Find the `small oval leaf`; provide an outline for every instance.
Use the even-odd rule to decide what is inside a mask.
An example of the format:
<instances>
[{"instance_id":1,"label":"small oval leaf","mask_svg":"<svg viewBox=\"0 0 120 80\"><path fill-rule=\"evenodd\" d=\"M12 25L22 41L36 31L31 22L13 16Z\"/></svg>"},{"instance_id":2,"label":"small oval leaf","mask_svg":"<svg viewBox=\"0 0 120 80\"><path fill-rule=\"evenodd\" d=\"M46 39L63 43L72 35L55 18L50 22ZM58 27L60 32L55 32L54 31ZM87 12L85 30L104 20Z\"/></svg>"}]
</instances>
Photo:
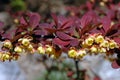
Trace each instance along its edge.
<instances>
[{"instance_id":1,"label":"small oval leaf","mask_svg":"<svg viewBox=\"0 0 120 80\"><path fill-rule=\"evenodd\" d=\"M63 32L57 31L56 33L57 37L58 37L62 40L70 40L74 38L72 37L67 34Z\"/></svg>"},{"instance_id":2,"label":"small oval leaf","mask_svg":"<svg viewBox=\"0 0 120 80\"><path fill-rule=\"evenodd\" d=\"M66 46L71 42L69 41L63 41L58 38L54 38L56 39L53 39L53 43L59 46Z\"/></svg>"}]
</instances>

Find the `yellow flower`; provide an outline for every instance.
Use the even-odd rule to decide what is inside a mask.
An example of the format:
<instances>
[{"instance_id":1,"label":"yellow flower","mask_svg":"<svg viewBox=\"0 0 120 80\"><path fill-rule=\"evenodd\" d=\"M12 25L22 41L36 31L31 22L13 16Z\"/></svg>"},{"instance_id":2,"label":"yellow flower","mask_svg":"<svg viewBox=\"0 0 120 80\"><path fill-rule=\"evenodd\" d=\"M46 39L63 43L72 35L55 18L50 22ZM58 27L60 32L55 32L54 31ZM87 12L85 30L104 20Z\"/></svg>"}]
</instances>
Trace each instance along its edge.
<instances>
[{"instance_id":1,"label":"yellow flower","mask_svg":"<svg viewBox=\"0 0 120 80\"><path fill-rule=\"evenodd\" d=\"M93 53L97 53L98 51L97 47L96 46L92 46L90 49L90 52Z\"/></svg>"},{"instance_id":2,"label":"yellow flower","mask_svg":"<svg viewBox=\"0 0 120 80\"><path fill-rule=\"evenodd\" d=\"M111 49L118 48L118 46L116 42L115 41L111 41L109 44L109 48Z\"/></svg>"},{"instance_id":3,"label":"yellow flower","mask_svg":"<svg viewBox=\"0 0 120 80\"><path fill-rule=\"evenodd\" d=\"M14 23L18 24L19 22L19 20L18 19L14 19Z\"/></svg>"},{"instance_id":4,"label":"yellow flower","mask_svg":"<svg viewBox=\"0 0 120 80\"><path fill-rule=\"evenodd\" d=\"M100 48L99 47L98 52L102 53L106 53L107 52L106 48Z\"/></svg>"},{"instance_id":5,"label":"yellow flower","mask_svg":"<svg viewBox=\"0 0 120 80\"><path fill-rule=\"evenodd\" d=\"M55 51L53 47L49 45L46 45L45 53L46 52L48 54L54 54Z\"/></svg>"},{"instance_id":6,"label":"yellow flower","mask_svg":"<svg viewBox=\"0 0 120 80\"><path fill-rule=\"evenodd\" d=\"M10 55L8 54L4 54L3 56L3 60L9 60L10 59Z\"/></svg>"},{"instance_id":7,"label":"yellow flower","mask_svg":"<svg viewBox=\"0 0 120 80\"><path fill-rule=\"evenodd\" d=\"M33 49L33 46L31 44L26 48L30 51L34 50Z\"/></svg>"},{"instance_id":8,"label":"yellow flower","mask_svg":"<svg viewBox=\"0 0 120 80\"><path fill-rule=\"evenodd\" d=\"M29 39L25 38L23 38L22 41L22 45L24 46L28 46L30 43Z\"/></svg>"},{"instance_id":9,"label":"yellow flower","mask_svg":"<svg viewBox=\"0 0 120 80\"><path fill-rule=\"evenodd\" d=\"M94 40L94 38L92 37L90 37L86 39L85 42L86 45L91 46L93 44Z\"/></svg>"},{"instance_id":10,"label":"yellow flower","mask_svg":"<svg viewBox=\"0 0 120 80\"><path fill-rule=\"evenodd\" d=\"M77 51L74 49L70 49L68 52L68 56L72 58L75 58L77 54Z\"/></svg>"},{"instance_id":11,"label":"yellow flower","mask_svg":"<svg viewBox=\"0 0 120 80\"><path fill-rule=\"evenodd\" d=\"M23 50L22 49L20 46L16 46L14 49L14 51L18 53L22 53Z\"/></svg>"},{"instance_id":12,"label":"yellow flower","mask_svg":"<svg viewBox=\"0 0 120 80\"><path fill-rule=\"evenodd\" d=\"M102 35L98 35L97 37L96 35L95 42L98 43L102 43L104 41L104 37Z\"/></svg>"},{"instance_id":13,"label":"yellow flower","mask_svg":"<svg viewBox=\"0 0 120 80\"><path fill-rule=\"evenodd\" d=\"M50 57L51 58L56 59L56 56L52 54Z\"/></svg>"},{"instance_id":14,"label":"yellow flower","mask_svg":"<svg viewBox=\"0 0 120 80\"><path fill-rule=\"evenodd\" d=\"M77 54L77 58L83 58L86 54L86 50L84 48L83 50L79 50Z\"/></svg>"},{"instance_id":15,"label":"yellow flower","mask_svg":"<svg viewBox=\"0 0 120 80\"><path fill-rule=\"evenodd\" d=\"M37 48L38 52L38 53L43 54L45 54L45 49L41 46L40 46Z\"/></svg>"},{"instance_id":16,"label":"yellow flower","mask_svg":"<svg viewBox=\"0 0 120 80\"><path fill-rule=\"evenodd\" d=\"M82 42L82 46L81 44L82 48L87 48L89 46L84 42Z\"/></svg>"},{"instance_id":17,"label":"yellow flower","mask_svg":"<svg viewBox=\"0 0 120 80\"><path fill-rule=\"evenodd\" d=\"M9 40L5 40L7 41L4 41L3 46L10 49L11 47L12 49L12 44Z\"/></svg>"},{"instance_id":18,"label":"yellow flower","mask_svg":"<svg viewBox=\"0 0 120 80\"><path fill-rule=\"evenodd\" d=\"M98 3L101 5L99 6L105 6L105 3L103 2Z\"/></svg>"},{"instance_id":19,"label":"yellow flower","mask_svg":"<svg viewBox=\"0 0 120 80\"><path fill-rule=\"evenodd\" d=\"M109 46L109 42L106 40L104 40L100 45L100 47L104 47L108 48Z\"/></svg>"}]
</instances>

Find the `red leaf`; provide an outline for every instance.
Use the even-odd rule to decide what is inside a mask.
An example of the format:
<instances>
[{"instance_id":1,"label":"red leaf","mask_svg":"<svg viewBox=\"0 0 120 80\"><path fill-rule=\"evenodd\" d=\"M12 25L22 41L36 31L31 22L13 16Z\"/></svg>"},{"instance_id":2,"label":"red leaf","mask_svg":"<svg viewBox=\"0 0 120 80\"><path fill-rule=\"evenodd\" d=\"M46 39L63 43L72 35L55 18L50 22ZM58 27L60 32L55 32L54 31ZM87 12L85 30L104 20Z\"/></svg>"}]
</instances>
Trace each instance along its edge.
<instances>
[{"instance_id":1,"label":"red leaf","mask_svg":"<svg viewBox=\"0 0 120 80\"><path fill-rule=\"evenodd\" d=\"M91 22L95 23L98 22L98 17L95 12L91 11L90 11L87 13L82 17L80 23L81 21L81 26L82 28L92 23Z\"/></svg>"},{"instance_id":2,"label":"red leaf","mask_svg":"<svg viewBox=\"0 0 120 80\"><path fill-rule=\"evenodd\" d=\"M63 41L58 38L54 38L56 39L53 39L53 43L59 46L66 46L71 42L69 41Z\"/></svg>"},{"instance_id":3,"label":"red leaf","mask_svg":"<svg viewBox=\"0 0 120 80\"><path fill-rule=\"evenodd\" d=\"M106 33L110 28L111 24L111 21L109 17L105 16L105 17L101 19L101 23L103 24L103 27Z\"/></svg>"},{"instance_id":4,"label":"red leaf","mask_svg":"<svg viewBox=\"0 0 120 80\"><path fill-rule=\"evenodd\" d=\"M29 23L31 27L36 27L39 23L40 19L40 15L36 13L32 13L30 17Z\"/></svg>"},{"instance_id":5,"label":"red leaf","mask_svg":"<svg viewBox=\"0 0 120 80\"><path fill-rule=\"evenodd\" d=\"M93 5L89 0L88 2L87 0L86 5L90 11L92 9Z\"/></svg>"},{"instance_id":6,"label":"red leaf","mask_svg":"<svg viewBox=\"0 0 120 80\"><path fill-rule=\"evenodd\" d=\"M72 37L67 34L63 32L57 31L56 33L57 37L58 37L63 40L70 40L74 38Z\"/></svg>"},{"instance_id":7,"label":"red leaf","mask_svg":"<svg viewBox=\"0 0 120 80\"><path fill-rule=\"evenodd\" d=\"M115 42L118 42L116 43L120 44L120 38L116 37L114 38Z\"/></svg>"},{"instance_id":8,"label":"red leaf","mask_svg":"<svg viewBox=\"0 0 120 80\"><path fill-rule=\"evenodd\" d=\"M112 66L111 64L112 68L116 69L120 68L120 67L115 60L113 63L112 61Z\"/></svg>"},{"instance_id":9,"label":"red leaf","mask_svg":"<svg viewBox=\"0 0 120 80\"><path fill-rule=\"evenodd\" d=\"M110 19L114 18L115 14L116 13L112 10L108 10L106 14L107 14L107 15Z\"/></svg>"},{"instance_id":10,"label":"red leaf","mask_svg":"<svg viewBox=\"0 0 120 80\"><path fill-rule=\"evenodd\" d=\"M24 18L25 17L21 17L20 20L20 24L25 25L27 25L27 23Z\"/></svg>"},{"instance_id":11,"label":"red leaf","mask_svg":"<svg viewBox=\"0 0 120 80\"><path fill-rule=\"evenodd\" d=\"M38 25L40 26L38 27L41 31L42 29L42 33L44 30L46 34L46 32L50 33L53 33L57 30L52 28L53 24L43 23L42 23Z\"/></svg>"},{"instance_id":12,"label":"red leaf","mask_svg":"<svg viewBox=\"0 0 120 80\"><path fill-rule=\"evenodd\" d=\"M9 39L13 39L14 36L16 31L16 28L15 28L11 30L2 35L3 37ZM10 33L9 34L9 32L10 32Z\"/></svg>"},{"instance_id":13,"label":"red leaf","mask_svg":"<svg viewBox=\"0 0 120 80\"><path fill-rule=\"evenodd\" d=\"M78 39L73 39L70 41L70 45L73 47L80 45L79 44L79 43Z\"/></svg>"},{"instance_id":14,"label":"red leaf","mask_svg":"<svg viewBox=\"0 0 120 80\"><path fill-rule=\"evenodd\" d=\"M46 28L44 29L51 33L54 33L58 30L51 28Z\"/></svg>"},{"instance_id":15,"label":"red leaf","mask_svg":"<svg viewBox=\"0 0 120 80\"><path fill-rule=\"evenodd\" d=\"M56 26L58 26L58 19L56 15L57 14L52 13L51 15L54 21Z\"/></svg>"},{"instance_id":16,"label":"red leaf","mask_svg":"<svg viewBox=\"0 0 120 80\"><path fill-rule=\"evenodd\" d=\"M44 23L40 23L42 24L39 24L39 28L52 28L53 24Z\"/></svg>"},{"instance_id":17,"label":"red leaf","mask_svg":"<svg viewBox=\"0 0 120 80\"><path fill-rule=\"evenodd\" d=\"M68 21L64 22L60 28L65 29L65 28L69 28L73 23L73 20L66 20Z\"/></svg>"},{"instance_id":18,"label":"red leaf","mask_svg":"<svg viewBox=\"0 0 120 80\"><path fill-rule=\"evenodd\" d=\"M37 35L47 35L47 31L45 30L34 30L34 34Z\"/></svg>"},{"instance_id":19,"label":"red leaf","mask_svg":"<svg viewBox=\"0 0 120 80\"><path fill-rule=\"evenodd\" d=\"M113 25L107 30L106 35L109 36L115 36L120 35L120 31L119 28L120 24L115 24Z\"/></svg>"}]
</instances>

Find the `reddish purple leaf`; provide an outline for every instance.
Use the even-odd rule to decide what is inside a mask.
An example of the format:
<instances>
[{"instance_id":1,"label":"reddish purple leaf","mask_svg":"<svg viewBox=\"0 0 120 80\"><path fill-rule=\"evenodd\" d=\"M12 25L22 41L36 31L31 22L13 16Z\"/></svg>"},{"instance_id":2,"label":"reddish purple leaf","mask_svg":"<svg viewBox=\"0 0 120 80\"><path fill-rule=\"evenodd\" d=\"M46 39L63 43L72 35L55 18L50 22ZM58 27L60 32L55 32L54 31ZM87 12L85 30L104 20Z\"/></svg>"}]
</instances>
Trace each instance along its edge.
<instances>
[{"instance_id":1,"label":"reddish purple leaf","mask_svg":"<svg viewBox=\"0 0 120 80\"><path fill-rule=\"evenodd\" d=\"M73 21L74 20L68 20L62 24L61 28L64 29L69 28L71 25L72 27Z\"/></svg>"},{"instance_id":2,"label":"reddish purple leaf","mask_svg":"<svg viewBox=\"0 0 120 80\"><path fill-rule=\"evenodd\" d=\"M115 12L112 10L108 10L106 14L107 14L107 16L111 19L115 17Z\"/></svg>"},{"instance_id":3,"label":"reddish purple leaf","mask_svg":"<svg viewBox=\"0 0 120 80\"><path fill-rule=\"evenodd\" d=\"M74 38L72 37L67 34L63 32L57 31L56 33L57 37L61 39L62 40L70 40Z\"/></svg>"},{"instance_id":4,"label":"reddish purple leaf","mask_svg":"<svg viewBox=\"0 0 120 80\"><path fill-rule=\"evenodd\" d=\"M47 35L47 31L45 30L34 30L34 34L37 35Z\"/></svg>"},{"instance_id":5,"label":"reddish purple leaf","mask_svg":"<svg viewBox=\"0 0 120 80\"><path fill-rule=\"evenodd\" d=\"M54 33L58 30L51 28L45 28L45 30L46 30L50 33Z\"/></svg>"},{"instance_id":6,"label":"reddish purple leaf","mask_svg":"<svg viewBox=\"0 0 120 80\"><path fill-rule=\"evenodd\" d=\"M93 5L89 0L88 2L87 0L86 5L90 11L92 9Z\"/></svg>"},{"instance_id":7,"label":"reddish purple leaf","mask_svg":"<svg viewBox=\"0 0 120 80\"><path fill-rule=\"evenodd\" d=\"M40 17L40 15L36 13L32 13L30 17L29 23L31 27L37 27L35 26L39 25Z\"/></svg>"},{"instance_id":8,"label":"reddish purple leaf","mask_svg":"<svg viewBox=\"0 0 120 80\"><path fill-rule=\"evenodd\" d=\"M16 28L15 28L11 30L2 35L3 37L9 39L13 39L16 31ZM10 33L9 34L9 32L10 32Z\"/></svg>"},{"instance_id":9,"label":"reddish purple leaf","mask_svg":"<svg viewBox=\"0 0 120 80\"><path fill-rule=\"evenodd\" d=\"M101 23L103 24L103 27L106 33L108 31L111 25L111 21L109 17L105 16L105 17L101 19Z\"/></svg>"},{"instance_id":10,"label":"reddish purple leaf","mask_svg":"<svg viewBox=\"0 0 120 80\"><path fill-rule=\"evenodd\" d=\"M114 62L113 60L111 67L112 65L112 68L116 69L120 68L120 67L115 60Z\"/></svg>"},{"instance_id":11,"label":"reddish purple leaf","mask_svg":"<svg viewBox=\"0 0 120 80\"><path fill-rule=\"evenodd\" d=\"M115 37L114 39L116 43L117 42L119 45L120 43L120 38L119 37Z\"/></svg>"},{"instance_id":12,"label":"reddish purple leaf","mask_svg":"<svg viewBox=\"0 0 120 80\"><path fill-rule=\"evenodd\" d=\"M20 20L20 24L25 25L27 25L27 23L24 18L25 17L21 17Z\"/></svg>"},{"instance_id":13,"label":"reddish purple leaf","mask_svg":"<svg viewBox=\"0 0 120 80\"><path fill-rule=\"evenodd\" d=\"M92 23L97 23L98 21L98 17L95 12L91 11L90 11L87 13L82 17L80 23L81 21L81 26L82 28Z\"/></svg>"},{"instance_id":14,"label":"reddish purple leaf","mask_svg":"<svg viewBox=\"0 0 120 80\"><path fill-rule=\"evenodd\" d=\"M58 38L54 38L56 39L53 39L53 43L59 46L66 46L71 42L69 41L63 41Z\"/></svg>"},{"instance_id":15,"label":"reddish purple leaf","mask_svg":"<svg viewBox=\"0 0 120 80\"><path fill-rule=\"evenodd\" d=\"M73 48L74 47L79 45L79 43L78 39L74 39L70 40L70 44Z\"/></svg>"},{"instance_id":16,"label":"reddish purple leaf","mask_svg":"<svg viewBox=\"0 0 120 80\"><path fill-rule=\"evenodd\" d=\"M45 28L52 28L53 24L44 23L40 23L42 24L39 24L39 28L42 28L40 29Z\"/></svg>"},{"instance_id":17,"label":"reddish purple leaf","mask_svg":"<svg viewBox=\"0 0 120 80\"><path fill-rule=\"evenodd\" d=\"M116 24L112 25L108 30L107 29L106 36L116 36L120 35L120 31L119 28L120 24Z\"/></svg>"},{"instance_id":18,"label":"reddish purple leaf","mask_svg":"<svg viewBox=\"0 0 120 80\"><path fill-rule=\"evenodd\" d=\"M63 23L64 25L64 22L68 21L68 18L64 17L66 16L60 15L58 17L58 23L62 25Z\"/></svg>"},{"instance_id":19,"label":"reddish purple leaf","mask_svg":"<svg viewBox=\"0 0 120 80\"><path fill-rule=\"evenodd\" d=\"M100 33L104 34L104 33L103 29L98 30L95 28L91 30L90 33Z\"/></svg>"},{"instance_id":20,"label":"reddish purple leaf","mask_svg":"<svg viewBox=\"0 0 120 80\"><path fill-rule=\"evenodd\" d=\"M58 26L58 19L56 15L57 14L52 13L51 15L54 21L56 26Z\"/></svg>"}]
</instances>

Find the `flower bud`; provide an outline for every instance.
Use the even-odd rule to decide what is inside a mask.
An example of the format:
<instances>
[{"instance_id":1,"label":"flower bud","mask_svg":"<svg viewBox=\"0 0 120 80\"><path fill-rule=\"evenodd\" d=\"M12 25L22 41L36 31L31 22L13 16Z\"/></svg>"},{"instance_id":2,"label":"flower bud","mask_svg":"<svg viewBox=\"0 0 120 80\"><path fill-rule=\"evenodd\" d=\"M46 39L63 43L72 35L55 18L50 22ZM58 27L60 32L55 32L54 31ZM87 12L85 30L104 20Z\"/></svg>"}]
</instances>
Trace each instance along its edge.
<instances>
[{"instance_id":1,"label":"flower bud","mask_svg":"<svg viewBox=\"0 0 120 80\"><path fill-rule=\"evenodd\" d=\"M23 46L27 46L31 43L30 42L28 39L24 38L22 40L22 44Z\"/></svg>"},{"instance_id":2,"label":"flower bud","mask_svg":"<svg viewBox=\"0 0 120 80\"><path fill-rule=\"evenodd\" d=\"M93 53L97 53L98 51L97 47L96 46L92 46L90 49L90 52Z\"/></svg>"},{"instance_id":3,"label":"flower bud","mask_svg":"<svg viewBox=\"0 0 120 80\"><path fill-rule=\"evenodd\" d=\"M77 54L77 58L83 58L86 54L86 50L84 48L83 50L79 50Z\"/></svg>"},{"instance_id":4,"label":"flower bud","mask_svg":"<svg viewBox=\"0 0 120 80\"><path fill-rule=\"evenodd\" d=\"M14 51L18 53L22 53L22 51L23 51L21 47L17 46L14 48Z\"/></svg>"},{"instance_id":5,"label":"flower bud","mask_svg":"<svg viewBox=\"0 0 120 80\"><path fill-rule=\"evenodd\" d=\"M112 41L109 43L109 48L111 49L118 48L118 46L116 42Z\"/></svg>"},{"instance_id":6,"label":"flower bud","mask_svg":"<svg viewBox=\"0 0 120 80\"><path fill-rule=\"evenodd\" d=\"M109 42L106 40L104 40L100 45L100 47L104 47L108 48L109 46Z\"/></svg>"},{"instance_id":7,"label":"flower bud","mask_svg":"<svg viewBox=\"0 0 120 80\"><path fill-rule=\"evenodd\" d=\"M52 46L48 45L46 45L46 49L45 52L49 54L54 54L55 51Z\"/></svg>"},{"instance_id":8,"label":"flower bud","mask_svg":"<svg viewBox=\"0 0 120 80\"><path fill-rule=\"evenodd\" d=\"M40 46L37 48L38 52L38 53L43 54L45 54L45 49L41 46Z\"/></svg>"},{"instance_id":9,"label":"flower bud","mask_svg":"<svg viewBox=\"0 0 120 80\"><path fill-rule=\"evenodd\" d=\"M10 58L9 54L4 54L3 56L3 60L9 60Z\"/></svg>"},{"instance_id":10,"label":"flower bud","mask_svg":"<svg viewBox=\"0 0 120 80\"><path fill-rule=\"evenodd\" d=\"M7 41L4 41L3 46L10 49L11 47L12 49L12 44L9 40L5 40Z\"/></svg>"},{"instance_id":11,"label":"flower bud","mask_svg":"<svg viewBox=\"0 0 120 80\"><path fill-rule=\"evenodd\" d=\"M106 48L100 48L99 47L98 52L102 53L106 53L107 52Z\"/></svg>"},{"instance_id":12,"label":"flower bud","mask_svg":"<svg viewBox=\"0 0 120 80\"><path fill-rule=\"evenodd\" d=\"M90 37L86 39L85 42L86 45L91 46L93 44L94 40L94 38Z\"/></svg>"},{"instance_id":13,"label":"flower bud","mask_svg":"<svg viewBox=\"0 0 120 80\"><path fill-rule=\"evenodd\" d=\"M96 35L95 42L98 43L102 43L104 41L104 37L102 35L98 35L97 37Z\"/></svg>"},{"instance_id":14,"label":"flower bud","mask_svg":"<svg viewBox=\"0 0 120 80\"><path fill-rule=\"evenodd\" d=\"M89 46L84 42L82 42L82 46L81 44L82 48L87 48Z\"/></svg>"},{"instance_id":15,"label":"flower bud","mask_svg":"<svg viewBox=\"0 0 120 80\"><path fill-rule=\"evenodd\" d=\"M68 56L72 58L75 58L77 54L77 51L74 49L70 49L68 52Z\"/></svg>"},{"instance_id":16,"label":"flower bud","mask_svg":"<svg viewBox=\"0 0 120 80\"><path fill-rule=\"evenodd\" d=\"M104 2L100 2L100 6L105 6L105 3Z\"/></svg>"},{"instance_id":17,"label":"flower bud","mask_svg":"<svg viewBox=\"0 0 120 80\"><path fill-rule=\"evenodd\" d=\"M14 19L14 23L18 24L19 22L19 20L18 19Z\"/></svg>"},{"instance_id":18,"label":"flower bud","mask_svg":"<svg viewBox=\"0 0 120 80\"><path fill-rule=\"evenodd\" d=\"M55 59L56 59L56 56L52 54L50 57L50 58Z\"/></svg>"},{"instance_id":19,"label":"flower bud","mask_svg":"<svg viewBox=\"0 0 120 80\"><path fill-rule=\"evenodd\" d=\"M26 48L30 51L34 50L33 49L33 46L31 44Z\"/></svg>"}]
</instances>

